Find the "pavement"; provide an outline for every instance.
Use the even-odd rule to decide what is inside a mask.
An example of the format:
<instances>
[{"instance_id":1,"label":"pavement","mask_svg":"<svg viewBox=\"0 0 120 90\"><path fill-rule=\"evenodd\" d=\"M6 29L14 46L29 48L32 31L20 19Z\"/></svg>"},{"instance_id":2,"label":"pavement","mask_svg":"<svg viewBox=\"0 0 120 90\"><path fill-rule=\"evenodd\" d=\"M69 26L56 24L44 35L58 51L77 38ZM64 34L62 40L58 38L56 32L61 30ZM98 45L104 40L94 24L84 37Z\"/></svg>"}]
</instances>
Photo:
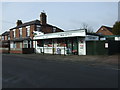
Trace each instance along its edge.
<instances>
[{"instance_id":1,"label":"pavement","mask_svg":"<svg viewBox=\"0 0 120 90\"><path fill-rule=\"evenodd\" d=\"M118 65L118 57L117 55L107 56L71 56L51 55L31 54L3 54L2 57L2 75L3 73L2 82L2 87L5 88L118 88L118 70L119 72Z\"/></svg>"}]
</instances>

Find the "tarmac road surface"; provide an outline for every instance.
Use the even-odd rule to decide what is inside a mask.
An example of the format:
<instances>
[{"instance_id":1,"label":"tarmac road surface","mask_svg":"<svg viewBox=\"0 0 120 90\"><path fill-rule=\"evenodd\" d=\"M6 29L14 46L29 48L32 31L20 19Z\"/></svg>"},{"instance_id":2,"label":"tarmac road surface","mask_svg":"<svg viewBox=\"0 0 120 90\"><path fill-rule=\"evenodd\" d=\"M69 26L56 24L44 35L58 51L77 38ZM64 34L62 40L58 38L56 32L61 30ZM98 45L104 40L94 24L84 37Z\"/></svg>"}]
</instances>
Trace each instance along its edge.
<instances>
[{"instance_id":1,"label":"tarmac road surface","mask_svg":"<svg viewBox=\"0 0 120 90\"><path fill-rule=\"evenodd\" d=\"M3 74L2 81L2 88L118 88L118 70L112 69L110 68L94 67L81 63L65 62L58 60L60 61L48 60L44 60L47 58L41 58L36 56L36 59L21 57L7 54L2 56L2 76Z\"/></svg>"}]
</instances>

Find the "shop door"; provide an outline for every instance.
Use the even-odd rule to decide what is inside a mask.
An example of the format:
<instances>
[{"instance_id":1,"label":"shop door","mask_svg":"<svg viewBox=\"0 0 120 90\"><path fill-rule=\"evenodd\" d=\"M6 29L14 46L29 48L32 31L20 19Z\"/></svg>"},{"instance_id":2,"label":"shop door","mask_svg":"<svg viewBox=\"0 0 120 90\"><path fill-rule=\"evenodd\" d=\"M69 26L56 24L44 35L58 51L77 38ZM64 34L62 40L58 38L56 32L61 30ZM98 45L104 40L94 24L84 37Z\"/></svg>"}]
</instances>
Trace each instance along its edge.
<instances>
[{"instance_id":1,"label":"shop door","mask_svg":"<svg viewBox=\"0 0 120 90\"><path fill-rule=\"evenodd\" d=\"M73 40L69 39L67 41L67 54L70 55L72 54L72 41Z\"/></svg>"},{"instance_id":2,"label":"shop door","mask_svg":"<svg viewBox=\"0 0 120 90\"><path fill-rule=\"evenodd\" d=\"M77 55L78 53L77 47L78 47L76 40L73 40L73 44L72 47L73 45L72 50L72 54Z\"/></svg>"}]
</instances>

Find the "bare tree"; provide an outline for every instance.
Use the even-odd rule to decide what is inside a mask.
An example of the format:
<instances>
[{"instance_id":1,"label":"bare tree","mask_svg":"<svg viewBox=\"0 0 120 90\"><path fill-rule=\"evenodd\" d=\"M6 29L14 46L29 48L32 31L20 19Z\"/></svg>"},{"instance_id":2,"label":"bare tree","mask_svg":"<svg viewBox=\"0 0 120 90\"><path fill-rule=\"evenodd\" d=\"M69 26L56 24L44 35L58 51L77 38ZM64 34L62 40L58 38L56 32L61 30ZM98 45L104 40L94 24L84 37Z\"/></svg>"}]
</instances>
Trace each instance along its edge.
<instances>
[{"instance_id":1,"label":"bare tree","mask_svg":"<svg viewBox=\"0 0 120 90\"><path fill-rule=\"evenodd\" d=\"M94 33L93 30L93 28L86 23L82 23L82 27L79 29L86 29L87 31L87 33Z\"/></svg>"}]
</instances>

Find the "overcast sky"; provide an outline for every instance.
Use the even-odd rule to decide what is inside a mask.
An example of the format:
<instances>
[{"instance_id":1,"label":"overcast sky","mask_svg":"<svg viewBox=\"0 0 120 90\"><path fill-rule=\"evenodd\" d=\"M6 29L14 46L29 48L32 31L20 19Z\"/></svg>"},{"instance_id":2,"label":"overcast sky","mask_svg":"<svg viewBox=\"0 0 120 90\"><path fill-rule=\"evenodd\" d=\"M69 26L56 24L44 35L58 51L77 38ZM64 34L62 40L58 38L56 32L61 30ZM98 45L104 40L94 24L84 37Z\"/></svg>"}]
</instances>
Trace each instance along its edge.
<instances>
[{"instance_id":1,"label":"overcast sky","mask_svg":"<svg viewBox=\"0 0 120 90\"><path fill-rule=\"evenodd\" d=\"M58 27L66 31L67 30L73 30L78 29L82 27L82 23L86 23L96 31L103 25L109 26L111 27L118 19L118 3L116 2L33 2L3 2L2 5L2 29L0 32L1 33L11 28L16 26L16 22L19 18L20 19L24 22L23 23L34 20L39 19L40 19L40 15L41 11L45 11L47 15L47 23Z\"/></svg>"}]
</instances>

